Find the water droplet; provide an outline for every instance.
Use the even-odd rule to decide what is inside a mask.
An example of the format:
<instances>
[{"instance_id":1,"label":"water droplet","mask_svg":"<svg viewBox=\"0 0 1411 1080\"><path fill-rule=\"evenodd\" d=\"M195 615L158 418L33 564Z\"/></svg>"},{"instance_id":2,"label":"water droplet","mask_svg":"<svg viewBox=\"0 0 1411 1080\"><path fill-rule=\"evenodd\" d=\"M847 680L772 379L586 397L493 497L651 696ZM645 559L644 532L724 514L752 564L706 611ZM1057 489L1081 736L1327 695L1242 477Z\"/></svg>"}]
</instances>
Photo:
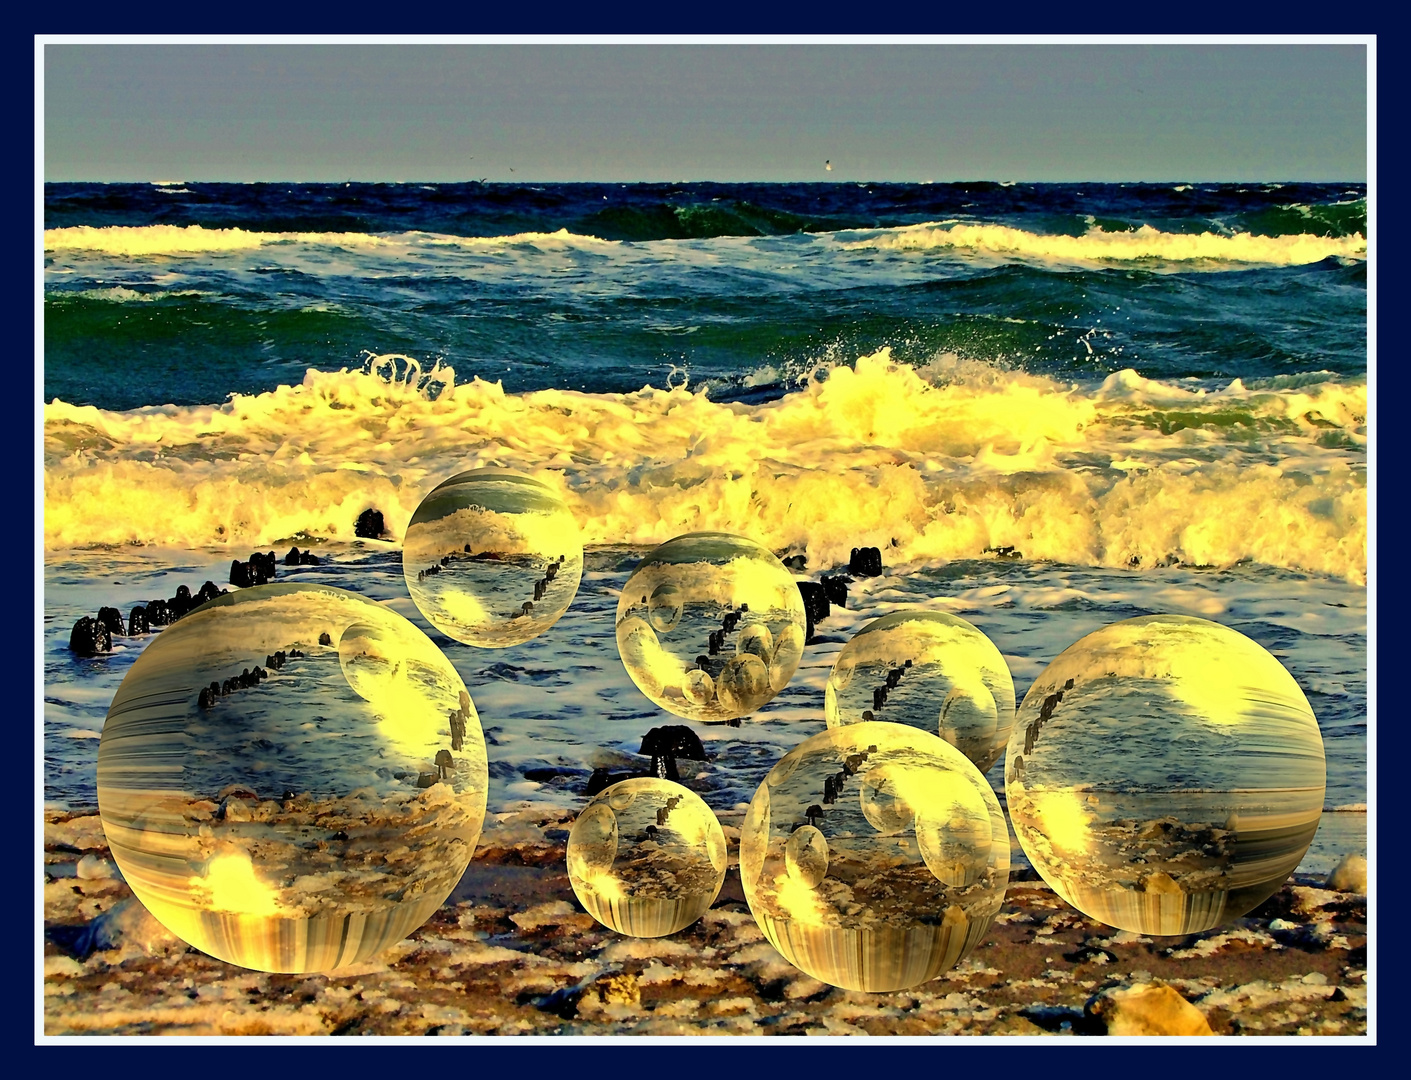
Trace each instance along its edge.
<instances>
[{"instance_id":1,"label":"water droplet","mask_svg":"<svg viewBox=\"0 0 1411 1080\"><path fill-rule=\"evenodd\" d=\"M685 534L661 545L640 562L622 590L617 613L617 643L626 671L643 693L661 708L690 720L721 721L748 715L766 704L790 681L800 661L806 621L802 599L792 576L767 549L744 537L714 532Z\"/></svg>"},{"instance_id":2,"label":"water droplet","mask_svg":"<svg viewBox=\"0 0 1411 1080\"><path fill-rule=\"evenodd\" d=\"M741 879L751 911L770 943L789 961L814 978L841 987L872 992L899 990L925 983L958 962L981 942L1003 900L1009 872L1008 828L995 795L975 765L937 736L905 725L866 722L833 728L807 739L784 756L757 790L741 827L740 857ZM940 875L930 863L939 855L943 864Z\"/></svg>"},{"instance_id":3,"label":"water droplet","mask_svg":"<svg viewBox=\"0 0 1411 1080\"><path fill-rule=\"evenodd\" d=\"M428 919L455 887L474 851L485 815L488 769L479 719L459 675L436 646L412 623L384 606L345 590L300 583L257 586L216 598L164 630L132 665L113 699L99 747L97 800L111 850L129 886L154 917L184 941L229 963L265 971L330 972L359 963L409 934Z\"/></svg>"},{"instance_id":4,"label":"water droplet","mask_svg":"<svg viewBox=\"0 0 1411 1080\"><path fill-rule=\"evenodd\" d=\"M1305 855L1320 822L1325 786L1324 750L1316 719L1296 681L1268 651L1238 632L1205 619L1157 614L1118 622L1088 635L1061 653L1033 684L1018 711L1006 762L1008 805L1017 836L1034 867L1065 901L1097 920L1134 933L1169 935L1197 933L1227 925L1276 892Z\"/></svg>"},{"instance_id":5,"label":"water droplet","mask_svg":"<svg viewBox=\"0 0 1411 1080\"><path fill-rule=\"evenodd\" d=\"M413 513L403 542L403 569L408 589L419 610L437 628L459 642L487 649L518 645L544 633L564 614L577 594L583 567L581 530L564 501L545 483L508 469L484 468L461 473L435 486Z\"/></svg>"},{"instance_id":6,"label":"water droplet","mask_svg":"<svg viewBox=\"0 0 1411 1080\"><path fill-rule=\"evenodd\" d=\"M568 835L567 858L570 884L585 909L606 927L629 936L656 937L675 933L699 919L714 902L723 884L727 862L725 837L717 818L698 795L671 781L652 777L625 780L602 791L579 815Z\"/></svg>"}]
</instances>

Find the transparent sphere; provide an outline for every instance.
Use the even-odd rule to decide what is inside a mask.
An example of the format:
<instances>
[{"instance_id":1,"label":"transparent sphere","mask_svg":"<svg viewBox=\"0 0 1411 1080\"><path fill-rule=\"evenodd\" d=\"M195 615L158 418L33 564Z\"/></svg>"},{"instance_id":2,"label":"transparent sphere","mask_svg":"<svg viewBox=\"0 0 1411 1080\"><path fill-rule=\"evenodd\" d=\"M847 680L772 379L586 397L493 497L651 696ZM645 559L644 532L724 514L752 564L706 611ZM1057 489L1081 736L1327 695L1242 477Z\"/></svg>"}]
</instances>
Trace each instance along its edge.
<instances>
[{"instance_id":1,"label":"transparent sphere","mask_svg":"<svg viewBox=\"0 0 1411 1080\"><path fill-rule=\"evenodd\" d=\"M567 865L571 886L585 909L604 925L620 933L638 937L657 937L674 933L697 921L712 906L723 884L727 863L726 839L716 817L699 795L672 781L651 777L624 780L600 792L576 818L567 843Z\"/></svg>"},{"instance_id":2,"label":"transparent sphere","mask_svg":"<svg viewBox=\"0 0 1411 1080\"><path fill-rule=\"evenodd\" d=\"M917 609L894 612L869 622L841 649L825 687L825 718L829 728L871 720L905 724L937 735L960 750L983 774L999 759L1007 744L1015 714L1015 694L1011 674L998 648L971 623L947 613Z\"/></svg>"},{"instance_id":3,"label":"transparent sphere","mask_svg":"<svg viewBox=\"0 0 1411 1080\"><path fill-rule=\"evenodd\" d=\"M1325 786L1324 749L1315 716L1295 680L1271 654L1249 638L1220 624L1186 616L1158 615L1122 621L1098 630L1069 647L1040 675L1021 704L1006 754L1007 805L1021 846L1036 869L1063 899L1094 919L1134 933L1172 935L1200 932L1234 921L1274 893L1301 861L1319 825Z\"/></svg>"},{"instance_id":4,"label":"transparent sphere","mask_svg":"<svg viewBox=\"0 0 1411 1080\"><path fill-rule=\"evenodd\" d=\"M114 857L137 898L174 934L212 956L247 968L283 972L328 972L363 961L421 926L451 893L472 856L484 819L488 773L481 724L463 682L438 648L414 624L382 605L344 590L308 584L270 584L218 596L167 628L133 664L115 694L102 732L97 765L97 793L103 826Z\"/></svg>"},{"instance_id":5,"label":"transparent sphere","mask_svg":"<svg viewBox=\"0 0 1411 1080\"><path fill-rule=\"evenodd\" d=\"M751 714L772 699L789 681L801 661L807 624L801 594L791 574L773 554L750 539L725 533L705 532L683 535L662 544L645 557L627 581L618 603L616 635L620 656L633 682L657 705L683 718L705 721L722 721Z\"/></svg>"},{"instance_id":6,"label":"transparent sphere","mask_svg":"<svg viewBox=\"0 0 1411 1080\"><path fill-rule=\"evenodd\" d=\"M564 502L545 483L502 468L482 468L455 475L432 489L413 514L403 542L403 571L410 594L425 618L449 637L466 644L490 649L518 645L545 632L566 612L576 595L584 566L580 527Z\"/></svg>"},{"instance_id":7,"label":"transparent sphere","mask_svg":"<svg viewBox=\"0 0 1411 1080\"><path fill-rule=\"evenodd\" d=\"M816 979L844 988L871 992L900 990L926 982L956 964L979 944L1002 905L1009 874L1008 828L995 795L981 773L958 750L935 735L891 722L864 722L829 729L800 743L775 766L755 793L741 830L740 873L748 905L767 938L786 959Z\"/></svg>"}]
</instances>

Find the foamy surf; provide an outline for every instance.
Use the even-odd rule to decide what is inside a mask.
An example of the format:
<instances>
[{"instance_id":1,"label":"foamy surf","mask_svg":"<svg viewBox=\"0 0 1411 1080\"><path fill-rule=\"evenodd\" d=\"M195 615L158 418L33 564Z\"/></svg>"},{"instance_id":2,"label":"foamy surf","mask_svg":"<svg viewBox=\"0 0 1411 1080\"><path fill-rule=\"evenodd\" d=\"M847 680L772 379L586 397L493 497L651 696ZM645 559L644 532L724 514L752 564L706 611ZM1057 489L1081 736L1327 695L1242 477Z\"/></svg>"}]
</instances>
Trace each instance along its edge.
<instances>
[{"instance_id":1,"label":"foamy surf","mask_svg":"<svg viewBox=\"0 0 1411 1080\"><path fill-rule=\"evenodd\" d=\"M400 538L425 492L455 472L494 464L529 471L559 490L583 525L585 544L651 546L687 531L714 530L747 534L774 550L806 553L811 565L846 563L852 547L879 546L890 564L980 558L990 549L1014 549L1026 558L1092 566L1265 564L1364 582L1366 571L1366 381L1323 380L1293 387L1188 389L1120 371L1095 388L943 357L926 369L897 364L885 349L767 404L720 403L685 387L603 395L552 389L516 395L480 378L456 385L453 368L412 369L399 378L364 371L308 372L302 384L203 407L163 406L115 413L56 401L45 407L45 543L49 549L104 544L250 547L298 536L349 538L358 513L369 506L381 509L392 537Z\"/></svg>"},{"instance_id":2,"label":"foamy surf","mask_svg":"<svg viewBox=\"0 0 1411 1080\"><path fill-rule=\"evenodd\" d=\"M75 226L44 230L45 252L91 252L130 258L244 251L275 245L307 245L344 248L393 249L421 246L492 248L525 244L554 246L577 245L607 245L615 242L570 233L566 228L551 232L527 232L501 236L469 237L420 232L377 234L357 232L271 232L249 231L239 228L206 228L200 225L180 226L159 224L146 226Z\"/></svg>"},{"instance_id":3,"label":"foamy surf","mask_svg":"<svg viewBox=\"0 0 1411 1080\"><path fill-rule=\"evenodd\" d=\"M952 251L978 257L1087 268L1137 263L1148 269L1174 268L1183 270L1305 265L1331 258L1365 260L1368 245L1364 235L1326 236L1307 233L1269 236L1250 233L1170 233L1145 225L1128 231L1110 232L1095 224L1080 236L1037 233L1001 224L945 221L897 227L860 235L855 231L816 234L816 242L837 242L843 250L880 250L935 253ZM144 226L73 226L45 230L44 243L46 252L92 253L121 258L185 256L296 246L391 252L427 248L481 250L527 245L549 249L569 247L620 248L624 242L570 232L566 227L550 232L525 232L494 236L466 236L418 231L378 233L352 232L270 232L160 224ZM722 251L733 250L730 238L715 238ZM676 250L679 240L648 241Z\"/></svg>"},{"instance_id":4,"label":"foamy surf","mask_svg":"<svg viewBox=\"0 0 1411 1080\"><path fill-rule=\"evenodd\" d=\"M1233 235L1169 233L1147 225L1126 232L1109 232L1095 225L1082 235L1040 234L998 224L976 224L939 222L898 228L844 243L845 248L905 251L932 251L947 249L990 257L1086 267L1139 262L1150 268L1172 263L1176 269L1262 266L1293 266L1320 262L1326 258L1366 259L1367 241L1360 233L1339 238L1308 234L1265 236L1241 232Z\"/></svg>"}]
</instances>

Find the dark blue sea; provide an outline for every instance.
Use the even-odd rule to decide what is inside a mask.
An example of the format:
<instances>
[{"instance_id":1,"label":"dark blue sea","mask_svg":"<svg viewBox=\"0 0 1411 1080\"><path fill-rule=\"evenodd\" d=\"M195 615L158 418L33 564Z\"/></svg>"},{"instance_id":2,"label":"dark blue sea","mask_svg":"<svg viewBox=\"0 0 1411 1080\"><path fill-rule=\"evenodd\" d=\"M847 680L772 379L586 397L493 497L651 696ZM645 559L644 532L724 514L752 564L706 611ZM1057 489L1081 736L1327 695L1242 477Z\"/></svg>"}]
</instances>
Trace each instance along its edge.
<instances>
[{"instance_id":1,"label":"dark blue sea","mask_svg":"<svg viewBox=\"0 0 1411 1080\"><path fill-rule=\"evenodd\" d=\"M1365 373L1365 185L637 184L189 184L50 184L44 192L47 259L44 398L116 409L162 404L201 405L301 381L306 370L357 366L368 352L446 359L461 373L501 381L510 394L552 388L621 394L664 383L673 369L724 396L764 401L819 362L846 362L889 346L896 360L917 366L944 352L1058 378L1096 381L1129 366L1150 378L1251 379L1324 370L1355 378Z\"/></svg>"}]
</instances>

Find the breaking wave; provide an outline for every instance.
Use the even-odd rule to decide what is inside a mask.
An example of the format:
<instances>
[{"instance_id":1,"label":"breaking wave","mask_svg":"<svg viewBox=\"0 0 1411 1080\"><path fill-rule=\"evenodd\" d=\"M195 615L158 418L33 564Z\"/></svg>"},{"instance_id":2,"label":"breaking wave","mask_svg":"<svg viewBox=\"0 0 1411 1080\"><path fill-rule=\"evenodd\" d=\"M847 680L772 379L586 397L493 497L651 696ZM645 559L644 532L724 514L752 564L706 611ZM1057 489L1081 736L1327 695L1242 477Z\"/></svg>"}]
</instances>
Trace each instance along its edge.
<instances>
[{"instance_id":1,"label":"breaking wave","mask_svg":"<svg viewBox=\"0 0 1411 1080\"><path fill-rule=\"evenodd\" d=\"M116 412L55 401L44 406L46 548L139 544L246 549L297 536L350 539L359 512L375 506L398 538L426 491L457 471L494 464L535 473L559 490L579 517L587 544L650 546L690 530L721 530L751 535L774 550L806 553L811 566L846 563L852 546L884 547L889 565L987 557L985 549L1011 548L1025 558L1084 565L1147 567L1169 562L1224 567L1244 560L1364 582L1367 568L1366 382L1321 374L1208 390L1156 382L1127 369L1087 388L944 355L922 369L900 364L885 350L848 366L820 367L795 391L763 404L712 401L708 390L646 388L626 395L550 389L516 395L478 378L457 385L453 368L438 364L426 370L404 357L377 357L360 371L308 372L301 384L200 407L159 406Z\"/></svg>"}]
</instances>

